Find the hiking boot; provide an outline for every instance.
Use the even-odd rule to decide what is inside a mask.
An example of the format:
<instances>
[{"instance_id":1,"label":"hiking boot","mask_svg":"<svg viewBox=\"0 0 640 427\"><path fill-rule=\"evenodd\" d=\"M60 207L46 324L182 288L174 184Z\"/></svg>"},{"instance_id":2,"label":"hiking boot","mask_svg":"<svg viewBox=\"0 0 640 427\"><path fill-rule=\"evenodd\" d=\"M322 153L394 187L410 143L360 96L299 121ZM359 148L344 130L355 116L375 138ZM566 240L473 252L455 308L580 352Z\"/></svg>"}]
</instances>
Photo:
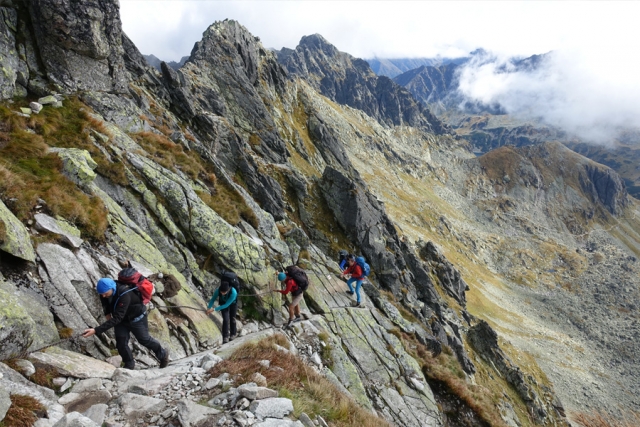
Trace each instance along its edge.
<instances>
[{"instance_id":1,"label":"hiking boot","mask_svg":"<svg viewBox=\"0 0 640 427\"><path fill-rule=\"evenodd\" d=\"M298 317L297 315L293 321L294 322L298 322L302 320L302 318L299 314Z\"/></svg>"},{"instance_id":2,"label":"hiking boot","mask_svg":"<svg viewBox=\"0 0 640 427\"><path fill-rule=\"evenodd\" d=\"M228 337L224 337L223 340L223 344L225 344L229 342L229 338Z\"/></svg>"},{"instance_id":3,"label":"hiking boot","mask_svg":"<svg viewBox=\"0 0 640 427\"><path fill-rule=\"evenodd\" d=\"M235 335L231 335L229 338L229 341L232 341L237 338L237 335L233 334Z\"/></svg>"},{"instance_id":4,"label":"hiking boot","mask_svg":"<svg viewBox=\"0 0 640 427\"><path fill-rule=\"evenodd\" d=\"M169 351L168 349L164 349L164 354L160 361L160 368L165 368L169 363Z\"/></svg>"},{"instance_id":5,"label":"hiking boot","mask_svg":"<svg viewBox=\"0 0 640 427\"><path fill-rule=\"evenodd\" d=\"M135 361L131 361L126 363L125 362L124 367L125 369L134 370L135 368Z\"/></svg>"},{"instance_id":6,"label":"hiking boot","mask_svg":"<svg viewBox=\"0 0 640 427\"><path fill-rule=\"evenodd\" d=\"M354 292L349 290L347 290L346 293L350 295L354 295Z\"/></svg>"},{"instance_id":7,"label":"hiking boot","mask_svg":"<svg viewBox=\"0 0 640 427\"><path fill-rule=\"evenodd\" d=\"M364 306L360 303L362 302L355 302L351 305L355 308L360 308Z\"/></svg>"},{"instance_id":8,"label":"hiking boot","mask_svg":"<svg viewBox=\"0 0 640 427\"><path fill-rule=\"evenodd\" d=\"M289 320L283 327L283 329L287 329L291 327L293 321L291 320Z\"/></svg>"}]
</instances>

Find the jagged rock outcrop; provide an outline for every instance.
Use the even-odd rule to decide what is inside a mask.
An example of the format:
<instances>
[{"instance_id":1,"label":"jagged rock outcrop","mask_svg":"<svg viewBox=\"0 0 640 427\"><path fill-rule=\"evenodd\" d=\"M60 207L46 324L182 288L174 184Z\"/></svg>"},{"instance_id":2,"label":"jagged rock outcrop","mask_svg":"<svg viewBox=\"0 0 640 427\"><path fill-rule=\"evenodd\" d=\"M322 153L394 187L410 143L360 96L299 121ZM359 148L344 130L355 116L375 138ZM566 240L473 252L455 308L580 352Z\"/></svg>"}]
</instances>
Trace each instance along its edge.
<instances>
[{"instance_id":1,"label":"jagged rock outcrop","mask_svg":"<svg viewBox=\"0 0 640 427\"><path fill-rule=\"evenodd\" d=\"M542 401L532 386L525 378L525 376L518 366L511 361L500 348L498 342L498 335L489 325L486 321L482 320L468 330L468 338L471 344L480 355L491 362L520 395L531 409L533 416L540 422L544 421L549 415Z\"/></svg>"},{"instance_id":2,"label":"jagged rock outcrop","mask_svg":"<svg viewBox=\"0 0 640 427\"><path fill-rule=\"evenodd\" d=\"M319 34L303 37L295 50L285 49L279 52L278 58L291 74L303 78L324 95L337 102L362 110L372 117L388 126L406 125L425 129L438 133L448 132L448 128L425 107L417 102L409 92L385 76L376 76L365 61L339 51Z\"/></svg>"},{"instance_id":3,"label":"jagged rock outcrop","mask_svg":"<svg viewBox=\"0 0 640 427\"><path fill-rule=\"evenodd\" d=\"M433 271L437 274L441 285L444 289L464 307L466 303L466 298L465 293L470 288L462 278L459 272L444 256L439 249L435 246L433 242L428 242L421 250L421 254L426 260L432 264Z\"/></svg>"}]
</instances>

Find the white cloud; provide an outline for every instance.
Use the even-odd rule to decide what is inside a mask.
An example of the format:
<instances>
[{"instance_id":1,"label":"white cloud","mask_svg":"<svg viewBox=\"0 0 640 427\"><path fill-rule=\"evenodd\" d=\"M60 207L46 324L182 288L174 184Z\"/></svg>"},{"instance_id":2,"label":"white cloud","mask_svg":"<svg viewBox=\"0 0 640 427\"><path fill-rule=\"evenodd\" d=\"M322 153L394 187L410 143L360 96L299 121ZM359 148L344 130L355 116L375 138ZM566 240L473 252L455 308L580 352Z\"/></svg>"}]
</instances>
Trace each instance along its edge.
<instances>
[{"instance_id":1,"label":"white cloud","mask_svg":"<svg viewBox=\"0 0 640 427\"><path fill-rule=\"evenodd\" d=\"M635 58L611 56L604 47L594 47L588 50L564 49L551 52L535 71L515 71L505 58L494 58L490 61L480 59L473 61L463 69L460 75L460 92L469 99L486 104L499 104L510 114L529 119L539 119L550 125L559 127L585 140L600 143L610 143L622 128L640 128L640 88L637 77L640 73L640 63Z\"/></svg>"}]
</instances>

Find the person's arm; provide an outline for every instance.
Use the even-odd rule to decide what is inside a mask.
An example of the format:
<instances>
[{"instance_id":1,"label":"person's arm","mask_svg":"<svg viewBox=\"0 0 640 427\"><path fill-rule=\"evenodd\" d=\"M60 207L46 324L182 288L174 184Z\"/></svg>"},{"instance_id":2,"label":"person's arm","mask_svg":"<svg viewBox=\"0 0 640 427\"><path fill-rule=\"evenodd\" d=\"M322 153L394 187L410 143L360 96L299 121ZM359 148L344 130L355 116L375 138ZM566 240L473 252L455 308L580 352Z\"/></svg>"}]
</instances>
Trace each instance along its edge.
<instances>
[{"instance_id":1,"label":"person's arm","mask_svg":"<svg viewBox=\"0 0 640 427\"><path fill-rule=\"evenodd\" d=\"M343 271L341 275L344 276L351 274L353 269L356 264L353 265L348 267Z\"/></svg>"},{"instance_id":2,"label":"person's arm","mask_svg":"<svg viewBox=\"0 0 640 427\"><path fill-rule=\"evenodd\" d=\"M215 309L216 311L220 311L225 309L231 305L232 303L236 301L237 295L237 291L232 286L230 290L231 294L230 297L224 305L220 306Z\"/></svg>"},{"instance_id":3,"label":"person's arm","mask_svg":"<svg viewBox=\"0 0 640 427\"><path fill-rule=\"evenodd\" d=\"M219 293L219 288L218 288L214 291L213 295L208 304L208 309L211 309L215 303L215 301L218 297Z\"/></svg>"},{"instance_id":4,"label":"person's arm","mask_svg":"<svg viewBox=\"0 0 640 427\"><path fill-rule=\"evenodd\" d=\"M286 295L291 292L295 283L295 281L291 278L287 278L285 282L286 288L283 290L278 290L281 294Z\"/></svg>"},{"instance_id":5,"label":"person's arm","mask_svg":"<svg viewBox=\"0 0 640 427\"><path fill-rule=\"evenodd\" d=\"M131 302L131 295L129 291L125 294L121 295L113 312L111 318L99 326L95 328L95 333L100 334L105 332L123 321Z\"/></svg>"}]
</instances>

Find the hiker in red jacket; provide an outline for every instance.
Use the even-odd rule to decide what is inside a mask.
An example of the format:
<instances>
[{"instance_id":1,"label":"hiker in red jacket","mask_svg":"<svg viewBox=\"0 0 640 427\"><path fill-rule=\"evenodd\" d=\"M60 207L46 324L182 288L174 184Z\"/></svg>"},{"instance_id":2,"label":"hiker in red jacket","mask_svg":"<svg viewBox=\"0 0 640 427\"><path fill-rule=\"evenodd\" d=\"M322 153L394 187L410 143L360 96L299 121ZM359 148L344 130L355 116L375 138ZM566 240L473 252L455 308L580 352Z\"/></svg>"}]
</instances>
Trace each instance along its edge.
<instances>
[{"instance_id":1,"label":"hiker in red jacket","mask_svg":"<svg viewBox=\"0 0 640 427\"><path fill-rule=\"evenodd\" d=\"M287 328L295 321L300 321L301 319L300 309L299 305L303 297L304 292L293 278L281 271L278 275L278 280L285 284L285 290L275 290L283 295L292 294L292 301L289 305L289 318L288 322L284 327Z\"/></svg>"},{"instance_id":2,"label":"hiker in red jacket","mask_svg":"<svg viewBox=\"0 0 640 427\"><path fill-rule=\"evenodd\" d=\"M341 274L342 278L347 275L351 275L351 278L347 282L349 290L345 292L351 295L355 294L352 285L353 282L356 282L356 286L355 293L358 301L354 305L354 307L361 307L361 300L360 289L364 280L364 273L362 269L358 263L356 263L355 255L351 254L347 257L347 262L348 266Z\"/></svg>"}]
</instances>

